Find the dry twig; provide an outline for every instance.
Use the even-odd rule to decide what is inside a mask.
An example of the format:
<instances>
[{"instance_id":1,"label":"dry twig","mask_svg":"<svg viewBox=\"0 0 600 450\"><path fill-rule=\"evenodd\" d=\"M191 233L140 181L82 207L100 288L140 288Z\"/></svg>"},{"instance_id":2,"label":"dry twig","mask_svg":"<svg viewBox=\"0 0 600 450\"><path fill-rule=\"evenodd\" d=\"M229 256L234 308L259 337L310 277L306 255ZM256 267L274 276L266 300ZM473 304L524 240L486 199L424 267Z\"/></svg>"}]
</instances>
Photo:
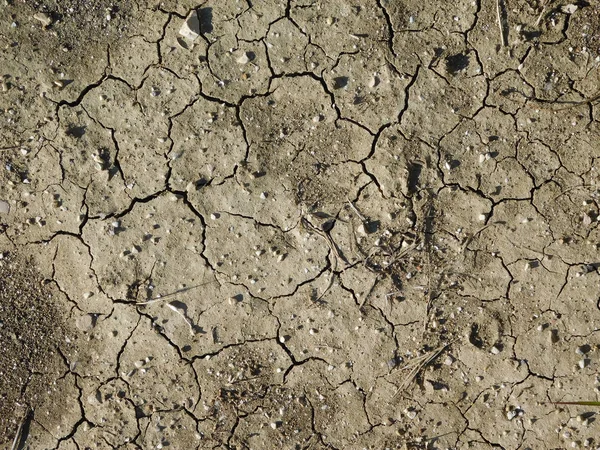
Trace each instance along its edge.
<instances>
[{"instance_id":1,"label":"dry twig","mask_svg":"<svg viewBox=\"0 0 600 450\"><path fill-rule=\"evenodd\" d=\"M451 341L427 353L412 360L399 370L411 369L398 388L393 397L394 398L402 391L407 388L414 379L415 379L419 372L433 361L447 348L455 341Z\"/></svg>"},{"instance_id":2,"label":"dry twig","mask_svg":"<svg viewBox=\"0 0 600 450\"><path fill-rule=\"evenodd\" d=\"M503 0L497 0L497 17L499 29L500 31L500 35L502 46L506 47L508 44L507 38L505 30L505 26L502 15L503 13Z\"/></svg>"}]
</instances>

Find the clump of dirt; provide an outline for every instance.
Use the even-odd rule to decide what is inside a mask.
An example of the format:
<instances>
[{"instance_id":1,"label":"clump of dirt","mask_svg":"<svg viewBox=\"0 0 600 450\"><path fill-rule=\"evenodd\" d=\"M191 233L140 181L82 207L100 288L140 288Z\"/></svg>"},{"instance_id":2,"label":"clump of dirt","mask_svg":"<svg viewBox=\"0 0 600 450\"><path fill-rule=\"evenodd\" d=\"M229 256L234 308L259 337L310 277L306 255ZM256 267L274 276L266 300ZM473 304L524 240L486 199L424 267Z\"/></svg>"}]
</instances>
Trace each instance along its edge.
<instances>
[{"instance_id":1,"label":"clump of dirt","mask_svg":"<svg viewBox=\"0 0 600 450\"><path fill-rule=\"evenodd\" d=\"M50 287L44 284L31 259L8 253L0 253L1 257L0 262L0 446L12 440L21 421L35 405L48 389L52 379L55 379L59 361L57 346L63 339L63 322L52 302L52 293Z\"/></svg>"}]
</instances>

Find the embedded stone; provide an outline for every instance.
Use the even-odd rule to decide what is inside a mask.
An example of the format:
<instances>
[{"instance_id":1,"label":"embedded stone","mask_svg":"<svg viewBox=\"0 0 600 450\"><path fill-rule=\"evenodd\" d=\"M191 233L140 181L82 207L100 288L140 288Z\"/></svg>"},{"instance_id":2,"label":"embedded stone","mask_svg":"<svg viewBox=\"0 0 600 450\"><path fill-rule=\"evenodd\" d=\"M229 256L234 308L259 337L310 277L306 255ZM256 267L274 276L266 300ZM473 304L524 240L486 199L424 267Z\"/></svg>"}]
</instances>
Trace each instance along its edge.
<instances>
[{"instance_id":1,"label":"embedded stone","mask_svg":"<svg viewBox=\"0 0 600 450\"><path fill-rule=\"evenodd\" d=\"M193 10L188 16L185 20L180 29L179 34L188 39L193 41L199 37L200 33L200 23L198 15L196 10Z\"/></svg>"}]
</instances>

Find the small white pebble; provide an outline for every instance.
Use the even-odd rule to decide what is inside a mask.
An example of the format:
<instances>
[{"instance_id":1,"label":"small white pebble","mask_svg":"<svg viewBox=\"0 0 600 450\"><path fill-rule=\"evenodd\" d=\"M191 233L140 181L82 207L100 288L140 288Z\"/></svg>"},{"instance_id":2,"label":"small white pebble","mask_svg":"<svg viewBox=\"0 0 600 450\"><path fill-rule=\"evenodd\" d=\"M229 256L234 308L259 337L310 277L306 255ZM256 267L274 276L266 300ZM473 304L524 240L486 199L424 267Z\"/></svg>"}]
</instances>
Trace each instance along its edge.
<instances>
[{"instance_id":1,"label":"small white pebble","mask_svg":"<svg viewBox=\"0 0 600 450\"><path fill-rule=\"evenodd\" d=\"M411 420L415 419L417 415L417 412L414 410L407 410L405 414Z\"/></svg>"},{"instance_id":2,"label":"small white pebble","mask_svg":"<svg viewBox=\"0 0 600 450\"><path fill-rule=\"evenodd\" d=\"M236 60L237 63L243 65L247 64L250 60L250 59L247 53L245 52L243 52Z\"/></svg>"}]
</instances>

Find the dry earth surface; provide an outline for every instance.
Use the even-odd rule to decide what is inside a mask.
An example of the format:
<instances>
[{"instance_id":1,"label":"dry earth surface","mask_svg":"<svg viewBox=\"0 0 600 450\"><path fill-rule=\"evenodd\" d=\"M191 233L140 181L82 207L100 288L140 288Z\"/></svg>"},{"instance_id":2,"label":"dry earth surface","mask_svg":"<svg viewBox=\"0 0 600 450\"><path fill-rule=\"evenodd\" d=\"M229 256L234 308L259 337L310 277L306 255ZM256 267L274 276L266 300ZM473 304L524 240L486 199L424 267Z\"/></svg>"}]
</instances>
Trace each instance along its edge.
<instances>
[{"instance_id":1,"label":"dry earth surface","mask_svg":"<svg viewBox=\"0 0 600 450\"><path fill-rule=\"evenodd\" d=\"M493 0L215 1L1 0L0 21L0 447L26 449L385 449L552 449L600 447L600 422L593 407L554 405L552 401L599 400L600 141L598 95L600 76L600 4L596 1Z\"/></svg>"}]
</instances>

